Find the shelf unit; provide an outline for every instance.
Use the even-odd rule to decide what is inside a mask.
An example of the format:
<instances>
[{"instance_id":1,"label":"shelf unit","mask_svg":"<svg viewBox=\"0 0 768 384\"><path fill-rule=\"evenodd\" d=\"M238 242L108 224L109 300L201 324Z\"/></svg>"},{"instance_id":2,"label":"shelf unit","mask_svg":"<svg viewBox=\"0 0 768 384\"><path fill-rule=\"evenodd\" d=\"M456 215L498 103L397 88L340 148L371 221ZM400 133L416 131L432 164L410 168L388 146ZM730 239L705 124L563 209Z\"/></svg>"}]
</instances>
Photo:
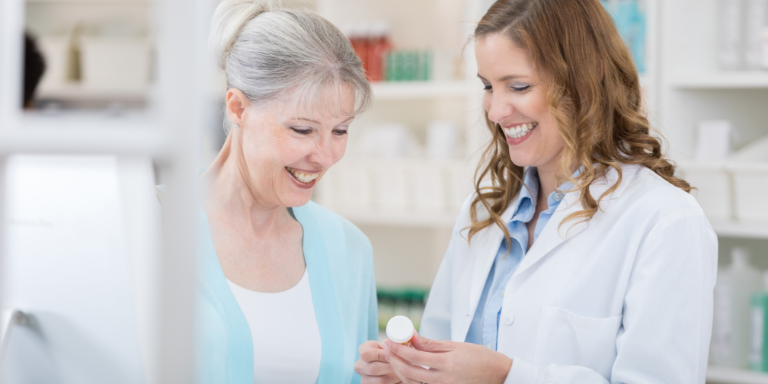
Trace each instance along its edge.
<instances>
[{"instance_id":1,"label":"shelf unit","mask_svg":"<svg viewBox=\"0 0 768 384\"><path fill-rule=\"evenodd\" d=\"M357 225L365 226L388 227L423 228L444 228L448 229L452 228L456 220L456 216L448 213L434 214L415 214L411 213L403 214L397 214L378 212L348 212L340 211L339 214Z\"/></svg>"},{"instance_id":2,"label":"shelf unit","mask_svg":"<svg viewBox=\"0 0 768 384\"><path fill-rule=\"evenodd\" d=\"M725 367L709 366L707 372L706 379L708 384L768 384L768 374L764 373L751 371L744 369Z\"/></svg>"},{"instance_id":3,"label":"shelf unit","mask_svg":"<svg viewBox=\"0 0 768 384\"><path fill-rule=\"evenodd\" d=\"M205 66L188 64L206 62L207 32L213 9L210 2L188 2L181 0L136 1L120 0L81 0L43 1L5 0L0 2L0 95L0 200L6 201L5 168L7 157L20 153L88 155L108 154L129 160L155 160L167 178L163 211L163 249L151 247L152 239L158 234L147 225L133 233L132 242L150 261L137 272L148 278L144 282L153 289L145 312L137 309L137 316L146 321L151 331L140 333L141 343L146 342L146 364L143 372L146 383L188 383L194 381L194 328L190 319L194 318L195 267L188 257L196 253L196 245L188 239L195 237L198 201L188 191L196 188L197 175L194 169L199 163L203 132L213 113L206 92L207 81L210 76ZM156 98L149 113L135 115L131 113L109 116L102 111L83 111L53 115L25 113L21 110L22 32L31 25L23 23L27 15L43 16L37 26L95 18L108 7L108 17L137 18L151 26L153 19L157 39L156 82ZM2 267L0 300L3 308L24 306L7 286L6 276L15 272L6 256L5 226L7 222L4 208L0 205L0 263ZM55 91L78 97L104 97L103 93L69 89ZM147 206L138 204L131 209L131 215L150 221L156 218L145 215ZM128 97L137 97L140 92L128 92ZM37 314L34 309L19 308L30 311L33 318ZM182 8L186 17L177 17Z\"/></svg>"},{"instance_id":4,"label":"shelf unit","mask_svg":"<svg viewBox=\"0 0 768 384\"><path fill-rule=\"evenodd\" d=\"M111 87L90 87L77 82L63 84L53 87L41 87L37 92L37 99L43 101L62 101L85 102L98 102L108 100L111 102L130 102L134 103L147 101L146 100L150 92L150 85L142 85L130 86L126 85Z\"/></svg>"},{"instance_id":5,"label":"shelf unit","mask_svg":"<svg viewBox=\"0 0 768 384\"><path fill-rule=\"evenodd\" d=\"M466 97L481 88L479 81L459 80L443 80L441 81L413 82L380 82L372 84L374 94L377 101L391 100L426 99L452 97Z\"/></svg>"},{"instance_id":6,"label":"shelf unit","mask_svg":"<svg viewBox=\"0 0 768 384\"><path fill-rule=\"evenodd\" d=\"M764 71L734 71L728 72L713 71L709 72L702 72L682 73L671 76L669 82L669 86L681 90L705 90L728 89L768 89L768 72Z\"/></svg>"}]
</instances>

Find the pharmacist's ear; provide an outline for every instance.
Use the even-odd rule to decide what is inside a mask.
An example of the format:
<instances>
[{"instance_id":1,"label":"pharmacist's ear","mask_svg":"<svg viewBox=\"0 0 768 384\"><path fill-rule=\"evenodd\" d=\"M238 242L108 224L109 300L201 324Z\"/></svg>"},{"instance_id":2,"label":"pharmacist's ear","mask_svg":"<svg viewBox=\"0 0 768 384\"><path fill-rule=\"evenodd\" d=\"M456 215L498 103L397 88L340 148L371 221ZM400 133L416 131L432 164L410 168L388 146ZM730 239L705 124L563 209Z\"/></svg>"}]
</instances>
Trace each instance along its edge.
<instances>
[{"instance_id":1,"label":"pharmacist's ear","mask_svg":"<svg viewBox=\"0 0 768 384\"><path fill-rule=\"evenodd\" d=\"M227 89L226 100L226 112L230 120L233 125L241 125L245 111L249 104L249 101L242 91L234 88Z\"/></svg>"}]
</instances>

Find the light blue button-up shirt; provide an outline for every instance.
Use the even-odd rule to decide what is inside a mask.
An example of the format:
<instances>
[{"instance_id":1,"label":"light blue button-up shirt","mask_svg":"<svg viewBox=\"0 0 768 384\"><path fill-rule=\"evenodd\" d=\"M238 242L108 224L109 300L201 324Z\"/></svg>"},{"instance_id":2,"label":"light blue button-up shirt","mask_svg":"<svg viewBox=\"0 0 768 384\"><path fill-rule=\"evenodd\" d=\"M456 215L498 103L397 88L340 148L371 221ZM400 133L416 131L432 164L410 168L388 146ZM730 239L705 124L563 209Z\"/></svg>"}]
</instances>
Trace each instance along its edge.
<instances>
[{"instance_id":1,"label":"light blue button-up shirt","mask_svg":"<svg viewBox=\"0 0 768 384\"><path fill-rule=\"evenodd\" d=\"M539 181L537 169L533 167L526 170L516 209L511 219L507 224L507 228L511 236L511 248L507 255L508 245L506 241L502 240L495 259L488 276L466 338L466 342L483 345L493 350L497 350L497 343L499 322L503 301L503 293L508 282L514 273L528 249L528 230L526 224L532 220L534 216L539 187ZM557 208L564 195L561 191L566 191L574 185L570 182L566 182L548 196L548 208L540 214L534 230L534 242Z\"/></svg>"}]
</instances>

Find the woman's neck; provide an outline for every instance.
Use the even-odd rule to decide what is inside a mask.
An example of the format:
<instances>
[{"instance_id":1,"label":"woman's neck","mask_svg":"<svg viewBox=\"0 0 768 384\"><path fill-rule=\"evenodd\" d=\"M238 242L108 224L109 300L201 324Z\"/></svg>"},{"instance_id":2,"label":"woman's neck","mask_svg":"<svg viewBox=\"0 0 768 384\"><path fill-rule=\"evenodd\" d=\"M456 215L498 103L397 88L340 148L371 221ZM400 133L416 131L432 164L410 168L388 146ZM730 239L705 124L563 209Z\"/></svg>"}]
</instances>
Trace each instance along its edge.
<instances>
[{"instance_id":1,"label":"woman's neck","mask_svg":"<svg viewBox=\"0 0 768 384\"><path fill-rule=\"evenodd\" d=\"M200 181L203 193L201 193L202 205L208 215L225 220L240 227L246 225L256 233L266 233L274 230L290 216L286 208L266 201L259 195L255 185L250 182L250 178L243 154L240 138L237 130L228 136L222 149L212 164L203 174Z\"/></svg>"},{"instance_id":2,"label":"woman's neck","mask_svg":"<svg viewBox=\"0 0 768 384\"><path fill-rule=\"evenodd\" d=\"M557 178L558 174L562 170L559 159L557 161L537 168L539 183L539 192L537 198L539 202L537 206L546 206L547 199L559 186ZM570 170L572 175L578 168L577 166L572 166Z\"/></svg>"}]
</instances>

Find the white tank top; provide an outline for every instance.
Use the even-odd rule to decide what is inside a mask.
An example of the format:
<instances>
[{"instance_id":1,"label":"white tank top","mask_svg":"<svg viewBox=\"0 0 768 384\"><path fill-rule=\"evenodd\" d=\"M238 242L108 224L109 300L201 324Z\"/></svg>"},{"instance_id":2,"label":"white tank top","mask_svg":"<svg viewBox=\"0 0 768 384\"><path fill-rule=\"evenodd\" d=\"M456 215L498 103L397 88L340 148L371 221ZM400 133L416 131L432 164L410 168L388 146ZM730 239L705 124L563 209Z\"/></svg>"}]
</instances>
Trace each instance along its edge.
<instances>
[{"instance_id":1,"label":"white tank top","mask_svg":"<svg viewBox=\"0 0 768 384\"><path fill-rule=\"evenodd\" d=\"M321 347L320 336L311 295L307 269L297 285L285 291L277 293L265 293L252 291L241 287L227 279L229 286L242 310L249 325L254 346L254 384L315 384L320 370Z\"/></svg>"}]
</instances>

